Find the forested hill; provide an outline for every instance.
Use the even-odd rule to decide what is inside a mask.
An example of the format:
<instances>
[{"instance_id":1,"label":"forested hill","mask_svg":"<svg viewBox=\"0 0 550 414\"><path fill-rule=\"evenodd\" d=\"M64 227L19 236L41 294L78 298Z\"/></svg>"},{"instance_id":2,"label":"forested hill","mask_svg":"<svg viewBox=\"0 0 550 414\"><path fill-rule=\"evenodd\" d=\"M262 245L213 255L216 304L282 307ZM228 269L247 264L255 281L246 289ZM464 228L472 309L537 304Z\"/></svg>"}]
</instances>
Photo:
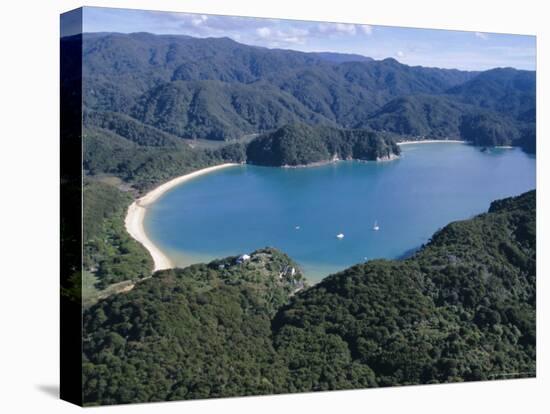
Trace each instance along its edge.
<instances>
[{"instance_id":1,"label":"forested hill","mask_svg":"<svg viewBox=\"0 0 550 414\"><path fill-rule=\"evenodd\" d=\"M365 130L350 130L321 126L309 126L305 124L291 124L280 128L272 133L268 133L257 138L250 143L247 148L247 163L270 166L302 166L317 163L322 163L337 159L378 160L389 160L400 155L400 150L394 139L390 134Z\"/></svg>"},{"instance_id":2,"label":"forested hill","mask_svg":"<svg viewBox=\"0 0 550 414\"><path fill-rule=\"evenodd\" d=\"M278 360L271 338L271 319L278 308L287 303L290 295L305 286L305 282L295 263L285 255L272 249L262 249L251 254L249 259L241 263L234 257L180 269L157 272L152 278L139 283L130 292L113 296L97 304L85 312L83 319L86 327L83 336L83 381L84 402L88 405L171 400L193 397L202 398L217 395L232 395L266 393L284 386L285 368Z\"/></svg>"},{"instance_id":3,"label":"forested hill","mask_svg":"<svg viewBox=\"0 0 550 414\"><path fill-rule=\"evenodd\" d=\"M415 93L441 93L474 77L475 73L459 71L405 66L392 59L377 61L347 61L346 55L331 54L332 59L328 59L326 54L306 53L289 50L263 48L241 44L227 38L211 38L203 39L180 35L156 35L145 33L123 34L84 34L84 51L83 75L87 81L85 85L86 105L94 109L131 112L132 107L141 96L155 87L174 81L217 81L251 86L253 91L264 82L283 92L285 99L296 98L303 107L330 119L350 124L354 121L345 113L359 103L368 107L361 110L373 110L394 97ZM143 101L140 107L148 104Z\"/></svg>"},{"instance_id":4,"label":"forested hill","mask_svg":"<svg viewBox=\"0 0 550 414\"><path fill-rule=\"evenodd\" d=\"M290 258L270 248L253 253L251 259L242 263L230 258L184 269L158 272L152 279L138 283L132 291L107 298L84 312L84 400L87 405L122 403L385 386L526 377L535 376L536 198L533 191L517 197L494 202L487 213L465 221L451 223L435 234L430 242L411 258L401 261L377 260L357 265L328 277L313 287L302 289L303 279Z\"/></svg>"},{"instance_id":5,"label":"forested hill","mask_svg":"<svg viewBox=\"0 0 550 414\"><path fill-rule=\"evenodd\" d=\"M517 197L494 203L488 213L466 221L451 223L433 236L432 241L412 258L402 261L379 260L361 264L327 278L317 285L295 297L288 306L280 310L273 322L274 340L279 354L290 367L289 389L299 389L308 385L315 389L330 389L353 385L378 386L527 377L535 375L536 280L535 191ZM364 374L349 381L361 368Z\"/></svg>"},{"instance_id":6,"label":"forested hill","mask_svg":"<svg viewBox=\"0 0 550 414\"><path fill-rule=\"evenodd\" d=\"M393 59L376 60L335 53L309 53L244 45L227 38L198 38L170 35L98 33L85 35L83 64L85 109L87 113L104 112L123 114L119 121L138 123L181 138L221 140L235 139L247 134L267 132L295 122L352 129L370 128L416 138L472 138L472 131L478 145L520 145L529 150L534 149L535 73L507 68L476 72L407 66ZM474 118L481 114L485 117L481 123ZM86 117L85 122L98 118Z\"/></svg>"}]
</instances>

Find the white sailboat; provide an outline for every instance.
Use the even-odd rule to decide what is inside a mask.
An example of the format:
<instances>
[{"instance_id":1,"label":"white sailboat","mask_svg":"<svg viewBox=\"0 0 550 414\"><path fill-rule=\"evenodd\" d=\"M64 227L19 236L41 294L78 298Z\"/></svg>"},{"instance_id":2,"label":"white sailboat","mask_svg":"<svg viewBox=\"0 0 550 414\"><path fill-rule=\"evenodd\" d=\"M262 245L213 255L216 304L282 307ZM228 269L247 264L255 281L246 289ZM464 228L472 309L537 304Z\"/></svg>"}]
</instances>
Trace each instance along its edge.
<instances>
[{"instance_id":1,"label":"white sailboat","mask_svg":"<svg viewBox=\"0 0 550 414\"><path fill-rule=\"evenodd\" d=\"M375 221L373 226L373 230L376 231L378 231L380 228L377 222L378 221Z\"/></svg>"}]
</instances>

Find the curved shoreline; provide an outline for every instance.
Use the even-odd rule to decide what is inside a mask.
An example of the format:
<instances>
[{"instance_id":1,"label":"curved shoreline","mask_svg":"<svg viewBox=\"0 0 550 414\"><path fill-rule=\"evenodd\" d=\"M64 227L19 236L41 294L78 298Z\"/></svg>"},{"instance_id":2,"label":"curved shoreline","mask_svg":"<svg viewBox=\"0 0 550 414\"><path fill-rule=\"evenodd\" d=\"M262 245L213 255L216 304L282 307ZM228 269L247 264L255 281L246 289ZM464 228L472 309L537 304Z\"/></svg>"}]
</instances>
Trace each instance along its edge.
<instances>
[{"instance_id":1,"label":"curved shoreline","mask_svg":"<svg viewBox=\"0 0 550 414\"><path fill-rule=\"evenodd\" d=\"M144 228L144 220L147 209L147 206L159 199L163 194L175 187L192 179L220 169L238 165L237 163L225 163L195 171L175 178L157 187L132 203L128 208L125 220L125 228L129 235L145 247L153 258L154 265L153 272L160 270L169 269L174 267L173 263L148 237Z\"/></svg>"},{"instance_id":2,"label":"curved shoreline","mask_svg":"<svg viewBox=\"0 0 550 414\"><path fill-rule=\"evenodd\" d=\"M468 143L468 141L462 140L409 140L411 141L406 141L396 142L397 145L422 144L435 143L460 143L464 144Z\"/></svg>"}]
</instances>

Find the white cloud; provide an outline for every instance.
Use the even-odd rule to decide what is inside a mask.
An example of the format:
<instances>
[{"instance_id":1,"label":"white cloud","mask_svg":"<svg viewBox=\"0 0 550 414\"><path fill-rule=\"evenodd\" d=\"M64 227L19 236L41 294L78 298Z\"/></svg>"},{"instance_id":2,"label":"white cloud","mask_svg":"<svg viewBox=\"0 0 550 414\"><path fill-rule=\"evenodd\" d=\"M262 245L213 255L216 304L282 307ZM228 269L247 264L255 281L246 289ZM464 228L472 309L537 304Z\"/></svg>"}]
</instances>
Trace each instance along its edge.
<instances>
[{"instance_id":1,"label":"white cloud","mask_svg":"<svg viewBox=\"0 0 550 414\"><path fill-rule=\"evenodd\" d=\"M269 46L274 47L283 47L291 45L301 44L305 44L307 36L310 33L306 30L291 29L287 31L281 30L270 30L270 35L269 39L270 41Z\"/></svg>"},{"instance_id":2,"label":"white cloud","mask_svg":"<svg viewBox=\"0 0 550 414\"><path fill-rule=\"evenodd\" d=\"M262 38L266 38L270 36L272 30L267 27L262 27L257 29L256 28L256 33Z\"/></svg>"},{"instance_id":3,"label":"white cloud","mask_svg":"<svg viewBox=\"0 0 550 414\"><path fill-rule=\"evenodd\" d=\"M208 16L206 15L200 15L198 16L193 16L192 20L191 21L192 25L196 27L199 26L200 26L208 20Z\"/></svg>"},{"instance_id":4,"label":"white cloud","mask_svg":"<svg viewBox=\"0 0 550 414\"><path fill-rule=\"evenodd\" d=\"M308 36L310 33L308 29L295 28L291 28L288 32L296 36Z\"/></svg>"},{"instance_id":5,"label":"white cloud","mask_svg":"<svg viewBox=\"0 0 550 414\"><path fill-rule=\"evenodd\" d=\"M487 40L489 36L488 35L488 34L480 32L475 32L475 36L481 39L486 40Z\"/></svg>"},{"instance_id":6,"label":"white cloud","mask_svg":"<svg viewBox=\"0 0 550 414\"><path fill-rule=\"evenodd\" d=\"M277 29L275 26L271 27L264 26L256 29L255 33L257 36L256 41L264 42L267 41L267 46L272 47L287 47L298 44L302 45L306 43L307 39L310 34L309 30L300 28Z\"/></svg>"},{"instance_id":7,"label":"white cloud","mask_svg":"<svg viewBox=\"0 0 550 414\"><path fill-rule=\"evenodd\" d=\"M317 26L318 31L322 33L329 34L346 34L355 35L357 30L356 25L352 24L336 23L319 23Z\"/></svg>"},{"instance_id":8,"label":"white cloud","mask_svg":"<svg viewBox=\"0 0 550 414\"><path fill-rule=\"evenodd\" d=\"M339 32L341 32L354 35L356 33L356 29L355 25L338 23L337 25L336 23L336 30Z\"/></svg>"},{"instance_id":9,"label":"white cloud","mask_svg":"<svg viewBox=\"0 0 550 414\"><path fill-rule=\"evenodd\" d=\"M328 32L330 28L330 25L326 23L319 23L317 26L318 31L322 33Z\"/></svg>"},{"instance_id":10,"label":"white cloud","mask_svg":"<svg viewBox=\"0 0 550 414\"><path fill-rule=\"evenodd\" d=\"M303 43L303 39L293 36L295 37L290 36L292 37L285 37L281 38L281 41L288 43L299 44Z\"/></svg>"},{"instance_id":11,"label":"white cloud","mask_svg":"<svg viewBox=\"0 0 550 414\"><path fill-rule=\"evenodd\" d=\"M368 25L361 25L359 26L363 33L367 35L371 35L373 31L373 30L372 26Z\"/></svg>"}]
</instances>

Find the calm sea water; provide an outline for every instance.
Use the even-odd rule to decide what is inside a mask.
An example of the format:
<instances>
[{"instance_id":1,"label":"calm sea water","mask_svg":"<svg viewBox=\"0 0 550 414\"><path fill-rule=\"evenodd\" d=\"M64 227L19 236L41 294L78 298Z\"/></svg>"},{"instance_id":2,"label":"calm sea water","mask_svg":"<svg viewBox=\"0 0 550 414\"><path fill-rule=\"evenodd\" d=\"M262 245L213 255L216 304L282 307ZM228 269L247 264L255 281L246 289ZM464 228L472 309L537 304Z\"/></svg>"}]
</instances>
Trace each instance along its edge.
<instances>
[{"instance_id":1,"label":"calm sea water","mask_svg":"<svg viewBox=\"0 0 550 414\"><path fill-rule=\"evenodd\" d=\"M535 158L517 149L498 149L487 153L469 145L446 143L405 145L400 160L382 163L348 161L319 167L288 169L251 166L236 166L200 177L167 193L149 208L145 221L145 228L150 237L176 263L181 266L231 255L246 253L265 246L273 246L287 253L302 266L307 277L313 281L362 261L377 258L399 258L428 241L435 231L452 221L466 219L487 210L492 200L519 194L535 187ZM380 227L379 231L372 230L375 220ZM335 236L340 233L345 234L342 240Z\"/></svg>"}]
</instances>

